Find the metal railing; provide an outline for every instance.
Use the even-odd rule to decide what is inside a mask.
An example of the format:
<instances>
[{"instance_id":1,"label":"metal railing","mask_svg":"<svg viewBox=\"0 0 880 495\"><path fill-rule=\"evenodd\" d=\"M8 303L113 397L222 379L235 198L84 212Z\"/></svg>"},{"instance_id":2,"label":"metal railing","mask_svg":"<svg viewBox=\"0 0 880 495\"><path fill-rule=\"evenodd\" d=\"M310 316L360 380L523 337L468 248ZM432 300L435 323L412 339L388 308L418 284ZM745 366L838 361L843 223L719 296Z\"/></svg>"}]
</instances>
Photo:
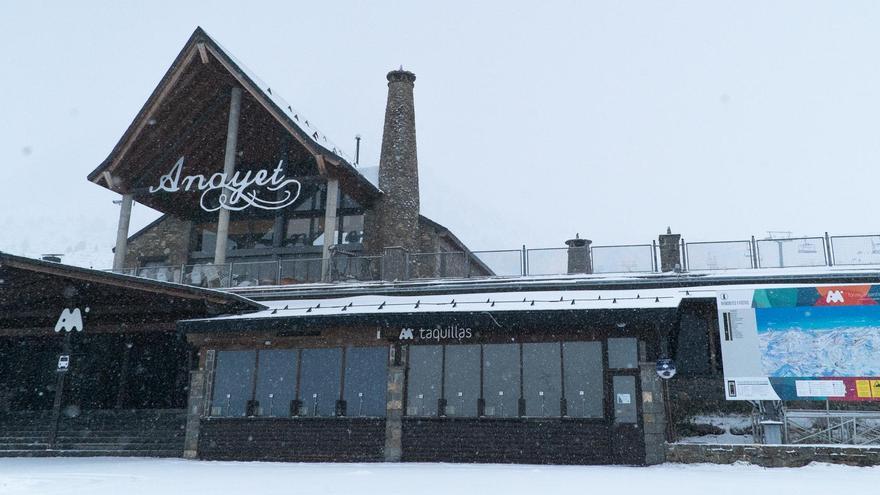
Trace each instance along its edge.
<instances>
[{"instance_id":1,"label":"metal railing","mask_svg":"<svg viewBox=\"0 0 880 495\"><path fill-rule=\"evenodd\" d=\"M163 281L218 288L298 284L324 282L539 276L553 276L573 273L620 274L657 273L661 271L661 250L656 242L642 244L542 248L472 251L445 251L421 253L404 253L392 262L384 256L366 256L356 253L337 251L329 258L286 258L278 260L250 261L246 259L218 265L209 262L171 266L149 266L119 271L126 274ZM880 265L880 235L859 235L829 236L831 235L790 238L687 242L683 240L672 251L681 271L702 271L834 266Z\"/></svg>"},{"instance_id":2,"label":"metal railing","mask_svg":"<svg viewBox=\"0 0 880 495\"><path fill-rule=\"evenodd\" d=\"M846 411L812 410L789 410L784 413L783 422L784 442L791 444L834 444L857 445L880 445L880 411Z\"/></svg>"}]
</instances>

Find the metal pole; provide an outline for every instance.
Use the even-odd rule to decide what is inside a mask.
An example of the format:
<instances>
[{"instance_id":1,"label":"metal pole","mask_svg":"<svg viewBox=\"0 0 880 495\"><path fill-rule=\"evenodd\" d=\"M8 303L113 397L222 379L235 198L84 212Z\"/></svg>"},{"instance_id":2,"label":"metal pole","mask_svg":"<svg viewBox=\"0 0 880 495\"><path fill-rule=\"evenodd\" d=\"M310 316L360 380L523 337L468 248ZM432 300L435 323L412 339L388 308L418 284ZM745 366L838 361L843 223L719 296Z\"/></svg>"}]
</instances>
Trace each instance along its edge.
<instances>
[{"instance_id":1,"label":"metal pole","mask_svg":"<svg viewBox=\"0 0 880 495\"><path fill-rule=\"evenodd\" d=\"M658 272L660 271L657 259L657 241L652 239L652 260L653 264L652 271L654 272Z\"/></svg>"},{"instance_id":2,"label":"metal pole","mask_svg":"<svg viewBox=\"0 0 880 495\"><path fill-rule=\"evenodd\" d=\"M127 240L130 222L132 208L133 198L132 194L123 194L122 199L118 223L116 243L113 264L113 270L118 271L123 269L125 264L125 259L127 247Z\"/></svg>"},{"instance_id":3,"label":"metal pole","mask_svg":"<svg viewBox=\"0 0 880 495\"><path fill-rule=\"evenodd\" d=\"M831 244L831 240L828 232L826 231L824 236L825 240L826 262L826 266L834 266L833 255Z\"/></svg>"},{"instance_id":4,"label":"metal pole","mask_svg":"<svg viewBox=\"0 0 880 495\"><path fill-rule=\"evenodd\" d=\"M754 268L759 268L759 258L757 250L757 244L754 235L751 235L750 250L752 266Z\"/></svg>"},{"instance_id":5,"label":"metal pole","mask_svg":"<svg viewBox=\"0 0 880 495\"><path fill-rule=\"evenodd\" d=\"M238 132L241 103L241 88L233 87L231 91L231 95L224 162L224 172L227 178L231 177L235 170ZM221 265L226 263L226 255L230 214L230 210L221 206L219 211L215 250L214 265ZM221 196L230 194L230 190L225 190Z\"/></svg>"},{"instance_id":6,"label":"metal pole","mask_svg":"<svg viewBox=\"0 0 880 495\"><path fill-rule=\"evenodd\" d=\"M779 241L776 241L778 246L779 266L780 268L784 268L784 252L782 244L782 241L777 240Z\"/></svg>"},{"instance_id":7,"label":"metal pole","mask_svg":"<svg viewBox=\"0 0 880 495\"><path fill-rule=\"evenodd\" d=\"M61 408L63 401L63 394L66 374L70 370L69 366L67 371L57 371L55 394L52 411L50 429L47 441L49 448L55 448L61 413ZM62 344L62 350L61 354L70 356L71 352L71 331L66 330Z\"/></svg>"}]
</instances>

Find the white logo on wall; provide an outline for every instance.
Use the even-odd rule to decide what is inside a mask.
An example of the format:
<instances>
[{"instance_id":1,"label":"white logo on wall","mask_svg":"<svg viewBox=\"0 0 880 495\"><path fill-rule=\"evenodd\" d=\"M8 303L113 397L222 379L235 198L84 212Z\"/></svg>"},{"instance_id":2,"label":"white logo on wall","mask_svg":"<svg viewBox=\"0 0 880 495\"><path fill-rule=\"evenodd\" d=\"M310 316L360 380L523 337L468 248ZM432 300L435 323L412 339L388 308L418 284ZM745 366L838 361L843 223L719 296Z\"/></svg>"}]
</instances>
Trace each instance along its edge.
<instances>
[{"instance_id":1,"label":"white logo on wall","mask_svg":"<svg viewBox=\"0 0 880 495\"><path fill-rule=\"evenodd\" d=\"M77 331L83 331L83 325L82 314L79 308L75 308L72 310L65 308L57 321L54 329L56 333L62 330L69 332L76 330ZM88 312L88 308L86 308L86 312Z\"/></svg>"},{"instance_id":2,"label":"white logo on wall","mask_svg":"<svg viewBox=\"0 0 880 495\"><path fill-rule=\"evenodd\" d=\"M412 340L413 338L413 330L410 328L403 328L400 333L399 336L399 340Z\"/></svg>"},{"instance_id":3,"label":"white logo on wall","mask_svg":"<svg viewBox=\"0 0 880 495\"><path fill-rule=\"evenodd\" d=\"M201 191L200 205L202 209L208 212L218 211L222 208L233 211L240 211L252 206L263 210L274 210L288 207L297 200L301 191L301 182L287 178L283 170L283 161L279 161L278 166L270 173L264 169L253 171L235 171L230 178L225 172L217 172L209 177L199 174L182 176L184 157L180 157L168 173L159 178L159 185L149 187L149 193L188 191ZM217 194L216 200L213 199L215 190ZM268 200L266 196L273 198Z\"/></svg>"},{"instance_id":4,"label":"white logo on wall","mask_svg":"<svg viewBox=\"0 0 880 495\"><path fill-rule=\"evenodd\" d=\"M842 290L829 290L826 296L826 304L837 303L843 303L845 302Z\"/></svg>"}]
</instances>

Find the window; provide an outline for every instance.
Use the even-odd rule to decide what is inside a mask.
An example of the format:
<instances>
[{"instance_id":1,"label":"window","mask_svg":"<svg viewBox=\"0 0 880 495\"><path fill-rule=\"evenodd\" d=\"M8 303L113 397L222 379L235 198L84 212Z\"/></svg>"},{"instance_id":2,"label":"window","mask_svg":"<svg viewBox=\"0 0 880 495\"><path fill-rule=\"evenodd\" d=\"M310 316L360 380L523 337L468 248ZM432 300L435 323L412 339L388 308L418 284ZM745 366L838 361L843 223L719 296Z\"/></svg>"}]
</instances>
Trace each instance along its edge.
<instances>
[{"instance_id":1,"label":"window","mask_svg":"<svg viewBox=\"0 0 880 495\"><path fill-rule=\"evenodd\" d=\"M409 369L407 379L407 414L414 416L437 416L438 403L440 396L440 383L443 370L442 354L444 346L434 345L427 345L421 346L409 345Z\"/></svg>"},{"instance_id":2,"label":"window","mask_svg":"<svg viewBox=\"0 0 880 495\"><path fill-rule=\"evenodd\" d=\"M297 350L264 350L259 352L258 369L255 398L259 405L256 415L279 417L277 416L289 417L291 401L295 399L296 393Z\"/></svg>"},{"instance_id":3,"label":"window","mask_svg":"<svg viewBox=\"0 0 880 495\"><path fill-rule=\"evenodd\" d=\"M316 246L323 245L324 220L323 216L308 217L289 218L286 225L285 236L282 244L284 247L307 246Z\"/></svg>"},{"instance_id":4,"label":"window","mask_svg":"<svg viewBox=\"0 0 880 495\"><path fill-rule=\"evenodd\" d=\"M346 415L357 417L365 416L378 417L384 417L386 410L386 398L388 347L350 347L346 349L344 384L344 399L346 403Z\"/></svg>"},{"instance_id":5,"label":"window","mask_svg":"<svg viewBox=\"0 0 880 495\"><path fill-rule=\"evenodd\" d=\"M637 339L633 338L610 338L607 340L608 346L608 367L612 369L630 369L638 367L638 350Z\"/></svg>"},{"instance_id":6,"label":"window","mask_svg":"<svg viewBox=\"0 0 880 495\"><path fill-rule=\"evenodd\" d=\"M245 416L247 412L247 403L251 398L256 351L219 351L217 355L217 363L215 369L215 373L211 416Z\"/></svg>"},{"instance_id":7,"label":"window","mask_svg":"<svg viewBox=\"0 0 880 495\"><path fill-rule=\"evenodd\" d=\"M614 397L614 419L615 423L637 423L636 387L634 376L614 376L612 381Z\"/></svg>"},{"instance_id":8,"label":"window","mask_svg":"<svg viewBox=\"0 0 880 495\"><path fill-rule=\"evenodd\" d=\"M324 417L336 415L336 403L340 398L341 362L341 348L329 348L327 349L302 349L301 354L300 389L299 394L301 405L299 412L300 416L320 416Z\"/></svg>"},{"instance_id":9,"label":"window","mask_svg":"<svg viewBox=\"0 0 880 495\"><path fill-rule=\"evenodd\" d=\"M480 397L480 345L448 345L445 352L445 375L444 398L446 402L445 415L453 417L475 417L478 413L478 401Z\"/></svg>"},{"instance_id":10,"label":"window","mask_svg":"<svg viewBox=\"0 0 880 495\"><path fill-rule=\"evenodd\" d=\"M249 219L245 220L230 221L229 228L227 250L261 249L273 247L274 229L274 219Z\"/></svg>"},{"instance_id":11,"label":"window","mask_svg":"<svg viewBox=\"0 0 880 495\"><path fill-rule=\"evenodd\" d=\"M196 252L209 253L215 252L217 233L217 222L201 223L196 228L195 243L196 241L195 250Z\"/></svg>"},{"instance_id":12,"label":"window","mask_svg":"<svg viewBox=\"0 0 880 495\"><path fill-rule=\"evenodd\" d=\"M604 385L602 347L601 342L564 342L563 346L564 382L568 417L581 418L604 418Z\"/></svg>"},{"instance_id":13,"label":"window","mask_svg":"<svg viewBox=\"0 0 880 495\"><path fill-rule=\"evenodd\" d=\"M525 415L535 417L561 416L560 406L562 394L561 361L560 347L559 343L537 343L533 344L523 344L522 348L523 360L523 393L525 400Z\"/></svg>"},{"instance_id":14,"label":"window","mask_svg":"<svg viewBox=\"0 0 880 495\"><path fill-rule=\"evenodd\" d=\"M340 223L339 227L340 235L340 244L354 244L362 242L364 233L364 215L350 215L340 217Z\"/></svg>"},{"instance_id":15,"label":"window","mask_svg":"<svg viewBox=\"0 0 880 495\"><path fill-rule=\"evenodd\" d=\"M520 350L518 344L497 344L493 345L485 345L483 349L484 359L484 381L483 385L486 416L501 417L515 417L519 415L518 405L520 393Z\"/></svg>"}]
</instances>

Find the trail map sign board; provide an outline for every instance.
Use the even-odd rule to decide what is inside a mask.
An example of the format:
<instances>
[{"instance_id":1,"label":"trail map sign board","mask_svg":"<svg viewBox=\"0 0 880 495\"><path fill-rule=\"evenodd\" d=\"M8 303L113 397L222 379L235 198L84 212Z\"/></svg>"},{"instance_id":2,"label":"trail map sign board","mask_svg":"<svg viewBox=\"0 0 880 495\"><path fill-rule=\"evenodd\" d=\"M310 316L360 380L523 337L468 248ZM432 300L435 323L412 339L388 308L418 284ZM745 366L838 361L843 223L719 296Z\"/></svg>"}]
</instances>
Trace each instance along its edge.
<instances>
[{"instance_id":1,"label":"trail map sign board","mask_svg":"<svg viewBox=\"0 0 880 495\"><path fill-rule=\"evenodd\" d=\"M728 400L828 400L851 401L880 400L880 284L726 291L718 294L719 328L725 380L725 393Z\"/></svg>"}]
</instances>

